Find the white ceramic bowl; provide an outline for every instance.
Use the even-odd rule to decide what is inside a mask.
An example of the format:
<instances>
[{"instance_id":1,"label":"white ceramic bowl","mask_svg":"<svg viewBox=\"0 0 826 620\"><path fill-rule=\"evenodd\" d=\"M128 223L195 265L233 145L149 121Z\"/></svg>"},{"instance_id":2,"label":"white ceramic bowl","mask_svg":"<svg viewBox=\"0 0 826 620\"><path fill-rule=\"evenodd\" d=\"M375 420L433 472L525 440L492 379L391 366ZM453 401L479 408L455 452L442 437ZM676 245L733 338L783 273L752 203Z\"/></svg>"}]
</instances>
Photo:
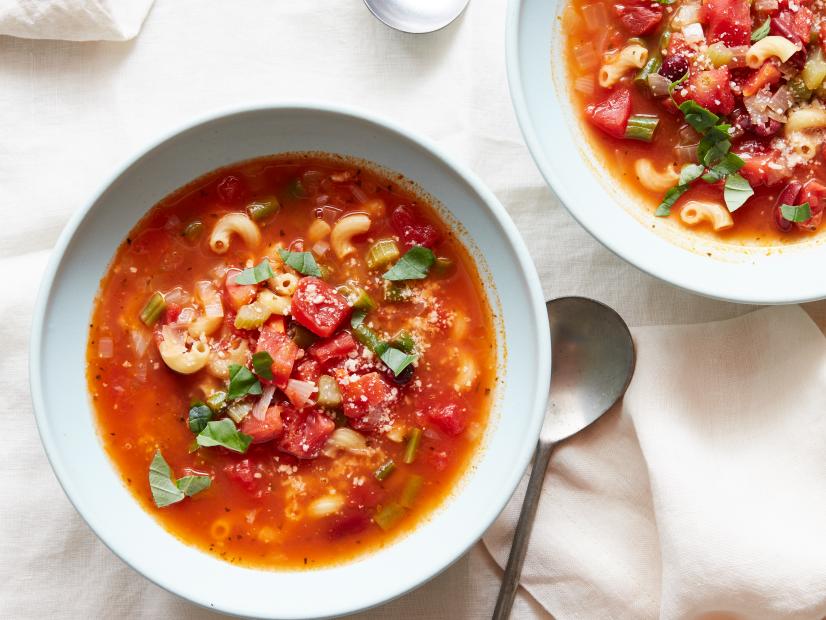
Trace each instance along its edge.
<instances>
[{"instance_id":1,"label":"white ceramic bowl","mask_svg":"<svg viewBox=\"0 0 826 620\"><path fill-rule=\"evenodd\" d=\"M506 30L507 68L511 95L521 129L535 161L546 180L575 219L610 250L648 273L680 287L711 297L746 303L794 303L826 297L826 279L813 276L813 266L826 262L826 238L782 248L743 248L700 237L680 227L673 219L668 221L653 216L653 210L641 208L601 167L573 111L569 94L570 83L563 58L563 40L559 16L568 0L510 0Z\"/></svg>"},{"instance_id":2,"label":"white ceramic bowl","mask_svg":"<svg viewBox=\"0 0 826 620\"><path fill-rule=\"evenodd\" d=\"M105 544L135 569L164 588L208 608L239 615L264 618L305 618L339 615L382 603L419 585L447 567L479 539L509 499L534 449L547 398L550 370L550 350L546 312L537 274L518 232L501 204L470 172L425 141L392 124L358 112L328 106L258 106L204 119L167 137L129 162L72 218L60 238L48 266L36 306L31 344L31 388L41 438L56 474L75 507ZM93 297L117 246L149 208L170 192L206 172L237 161L280 151L316 150L349 154L401 172L435 197L467 230L458 232L477 259L501 331L499 393L483 447L475 463L447 503L415 531L384 550L337 567L301 572L260 571L229 565L180 542L143 511L119 479L98 438L84 376L84 355Z\"/></svg>"}]
</instances>

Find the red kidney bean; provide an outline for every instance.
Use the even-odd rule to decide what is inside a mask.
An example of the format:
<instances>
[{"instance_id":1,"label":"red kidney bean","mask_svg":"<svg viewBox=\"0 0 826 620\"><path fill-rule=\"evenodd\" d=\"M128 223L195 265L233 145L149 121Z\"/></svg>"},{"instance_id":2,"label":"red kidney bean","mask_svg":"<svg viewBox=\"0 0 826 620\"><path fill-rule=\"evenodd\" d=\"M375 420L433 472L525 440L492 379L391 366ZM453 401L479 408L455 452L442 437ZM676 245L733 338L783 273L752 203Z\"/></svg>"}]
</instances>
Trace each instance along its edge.
<instances>
[{"instance_id":1,"label":"red kidney bean","mask_svg":"<svg viewBox=\"0 0 826 620\"><path fill-rule=\"evenodd\" d=\"M685 56L678 54L672 54L664 59L658 73L673 82L674 82L683 77L689 68L689 63Z\"/></svg>"},{"instance_id":2,"label":"red kidney bean","mask_svg":"<svg viewBox=\"0 0 826 620\"><path fill-rule=\"evenodd\" d=\"M776 134L781 128L781 123L774 119L769 118L767 123L763 124L756 124L752 122L750 124L751 131L757 135L763 137L769 137Z\"/></svg>"},{"instance_id":3,"label":"red kidney bean","mask_svg":"<svg viewBox=\"0 0 826 620\"><path fill-rule=\"evenodd\" d=\"M796 181L790 181L777 197L773 210L774 222L781 231L786 232L790 231L795 224L782 217L781 205L794 205L800 194L802 186L800 182Z\"/></svg>"}]
</instances>

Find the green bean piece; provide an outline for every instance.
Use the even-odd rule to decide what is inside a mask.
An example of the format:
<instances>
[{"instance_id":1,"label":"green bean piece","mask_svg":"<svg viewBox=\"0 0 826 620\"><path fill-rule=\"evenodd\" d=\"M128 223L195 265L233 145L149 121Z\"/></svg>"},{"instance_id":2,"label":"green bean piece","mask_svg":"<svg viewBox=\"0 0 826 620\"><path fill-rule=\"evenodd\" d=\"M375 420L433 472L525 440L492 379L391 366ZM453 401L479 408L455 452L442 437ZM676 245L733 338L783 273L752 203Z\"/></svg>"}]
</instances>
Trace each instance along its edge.
<instances>
[{"instance_id":1,"label":"green bean piece","mask_svg":"<svg viewBox=\"0 0 826 620\"><path fill-rule=\"evenodd\" d=\"M654 132L658 125L660 119L657 115L633 114L629 119L626 129L625 138L648 142L652 141Z\"/></svg>"},{"instance_id":2,"label":"green bean piece","mask_svg":"<svg viewBox=\"0 0 826 620\"><path fill-rule=\"evenodd\" d=\"M290 328L290 335L294 343L298 346L303 349L307 348L317 341L318 337L305 327L294 322Z\"/></svg>"},{"instance_id":3,"label":"green bean piece","mask_svg":"<svg viewBox=\"0 0 826 620\"><path fill-rule=\"evenodd\" d=\"M368 312L376 308L376 304L364 288L352 285L346 284L337 288L337 292L346 298L352 307L357 310L361 310Z\"/></svg>"},{"instance_id":4,"label":"green bean piece","mask_svg":"<svg viewBox=\"0 0 826 620\"><path fill-rule=\"evenodd\" d=\"M206 400L206 405L215 413L219 413L224 407L226 403L226 397L227 395L225 391L216 391L211 394Z\"/></svg>"},{"instance_id":5,"label":"green bean piece","mask_svg":"<svg viewBox=\"0 0 826 620\"><path fill-rule=\"evenodd\" d=\"M369 250L365 258L368 268L372 270L381 268L396 260L401 256L397 244L391 239L382 239L373 244Z\"/></svg>"},{"instance_id":6,"label":"green bean piece","mask_svg":"<svg viewBox=\"0 0 826 620\"><path fill-rule=\"evenodd\" d=\"M399 504L394 502L386 505L379 510L374 516L373 520L380 528L386 531L390 529L404 514L404 509Z\"/></svg>"},{"instance_id":7,"label":"green bean piece","mask_svg":"<svg viewBox=\"0 0 826 620\"><path fill-rule=\"evenodd\" d=\"M204 230L204 224L199 220L193 220L183 229L182 234L183 237L190 241L194 241L198 239L202 234Z\"/></svg>"},{"instance_id":8,"label":"green bean piece","mask_svg":"<svg viewBox=\"0 0 826 620\"><path fill-rule=\"evenodd\" d=\"M166 304L163 294L159 292L155 292L149 299L143 308L140 314L140 320L146 325L150 327L157 321L166 308Z\"/></svg>"},{"instance_id":9,"label":"green bean piece","mask_svg":"<svg viewBox=\"0 0 826 620\"><path fill-rule=\"evenodd\" d=\"M357 340L369 349L374 353L379 356L385 352L389 346L386 342L382 341L376 333L363 322L353 328L353 333Z\"/></svg>"},{"instance_id":10,"label":"green bean piece","mask_svg":"<svg viewBox=\"0 0 826 620\"><path fill-rule=\"evenodd\" d=\"M423 485L424 480L422 476L414 474L410 476L406 482L400 497L399 504L405 508L412 508L419 493Z\"/></svg>"},{"instance_id":11,"label":"green bean piece","mask_svg":"<svg viewBox=\"0 0 826 620\"><path fill-rule=\"evenodd\" d=\"M393 460L389 460L384 463L375 470L374 475L377 480L382 481L389 477L395 469L395 463Z\"/></svg>"},{"instance_id":12,"label":"green bean piece","mask_svg":"<svg viewBox=\"0 0 826 620\"><path fill-rule=\"evenodd\" d=\"M658 72L662 64L662 60L659 54L650 57L643 67L639 70L634 79L635 84L648 88L648 76Z\"/></svg>"},{"instance_id":13,"label":"green bean piece","mask_svg":"<svg viewBox=\"0 0 826 620\"><path fill-rule=\"evenodd\" d=\"M412 353L415 348L416 342L410 333L404 330L397 333L391 344L393 346L408 354Z\"/></svg>"},{"instance_id":14,"label":"green bean piece","mask_svg":"<svg viewBox=\"0 0 826 620\"><path fill-rule=\"evenodd\" d=\"M317 404L322 407L329 408L336 408L340 406L342 402L342 396L336 381L333 377L327 375L323 375L319 378L318 385L318 391Z\"/></svg>"},{"instance_id":15,"label":"green bean piece","mask_svg":"<svg viewBox=\"0 0 826 620\"><path fill-rule=\"evenodd\" d=\"M406 464L411 464L415 461L416 455L421 439L422 431L418 428L414 428L409 435L404 454L403 461Z\"/></svg>"},{"instance_id":16,"label":"green bean piece","mask_svg":"<svg viewBox=\"0 0 826 620\"><path fill-rule=\"evenodd\" d=\"M384 288L384 300L391 303L403 302L409 300L412 294L412 290L405 282L385 281Z\"/></svg>"},{"instance_id":17,"label":"green bean piece","mask_svg":"<svg viewBox=\"0 0 826 620\"><path fill-rule=\"evenodd\" d=\"M280 211L280 205L276 198L270 198L266 200L258 201L252 203L247 206L248 215L255 221L262 221L274 215Z\"/></svg>"}]
</instances>

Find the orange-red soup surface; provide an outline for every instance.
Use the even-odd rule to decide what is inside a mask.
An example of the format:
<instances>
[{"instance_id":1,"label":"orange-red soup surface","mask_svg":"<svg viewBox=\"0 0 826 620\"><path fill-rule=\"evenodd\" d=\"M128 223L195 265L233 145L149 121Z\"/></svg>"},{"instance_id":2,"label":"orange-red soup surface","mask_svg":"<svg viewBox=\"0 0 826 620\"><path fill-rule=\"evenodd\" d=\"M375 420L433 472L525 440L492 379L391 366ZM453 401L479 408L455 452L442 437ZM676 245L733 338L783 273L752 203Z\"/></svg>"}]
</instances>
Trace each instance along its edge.
<instances>
[{"instance_id":1,"label":"orange-red soup surface","mask_svg":"<svg viewBox=\"0 0 826 620\"><path fill-rule=\"evenodd\" d=\"M262 158L210 173L159 202L133 230L119 248L104 279L94 308L87 355L89 384L102 440L120 475L144 508L180 539L229 562L267 568L315 567L343 561L386 545L427 518L456 486L478 447L488 419L495 387L496 343L490 310L473 260L435 210L400 177L390 177L341 157L296 155ZM390 281L383 274L412 267L422 278ZM151 463L155 472L153 491L148 477Z\"/></svg>"},{"instance_id":2,"label":"orange-red soup surface","mask_svg":"<svg viewBox=\"0 0 826 620\"><path fill-rule=\"evenodd\" d=\"M826 123L826 19L823 2L808 0L626 0L570 0L562 16L572 97L592 147L613 177L646 208L673 219L688 230L736 244L775 245L806 240L819 230L826 201L826 175L823 146ZM715 115L707 127L686 115L698 107ZM710 127L721 127L723 134L708 131Z\"/></svg>"}]
</instances>

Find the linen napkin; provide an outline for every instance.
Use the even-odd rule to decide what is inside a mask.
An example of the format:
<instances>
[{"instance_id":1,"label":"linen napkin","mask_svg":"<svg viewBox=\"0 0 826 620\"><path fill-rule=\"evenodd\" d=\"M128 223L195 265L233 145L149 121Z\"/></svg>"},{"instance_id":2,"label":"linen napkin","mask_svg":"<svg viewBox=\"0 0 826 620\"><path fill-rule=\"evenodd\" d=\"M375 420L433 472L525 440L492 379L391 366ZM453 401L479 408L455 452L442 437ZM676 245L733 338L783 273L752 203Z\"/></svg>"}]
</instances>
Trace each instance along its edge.
<instances>
[{"instance_id":1,"label":"linen napkin","mask_svg":"<svg viewBox=\"0 0 826 620\"><path fill-rule=\"evenodd\" d=\"M81 41L103 40L124 41L136 36L154 0L0 0L0 34L23 38Z\"/></svg>"},{"instance_id":2,"label":"linen napkin","mask_svg":"<svg viewBox=\"0 0 826 620\"><path fill-rule=\"evenodd\" d=\"M826 338L799 306L764 309L729 321L683 326L633 328L638 357L635 375L623 403L584 433L558 446L553 455L523 572L522 584L555 618L654 618L821 619L826 611ZM483 540L500 566L505 564L527 477L508 506Z\"/></svg>"}]
</instances>

